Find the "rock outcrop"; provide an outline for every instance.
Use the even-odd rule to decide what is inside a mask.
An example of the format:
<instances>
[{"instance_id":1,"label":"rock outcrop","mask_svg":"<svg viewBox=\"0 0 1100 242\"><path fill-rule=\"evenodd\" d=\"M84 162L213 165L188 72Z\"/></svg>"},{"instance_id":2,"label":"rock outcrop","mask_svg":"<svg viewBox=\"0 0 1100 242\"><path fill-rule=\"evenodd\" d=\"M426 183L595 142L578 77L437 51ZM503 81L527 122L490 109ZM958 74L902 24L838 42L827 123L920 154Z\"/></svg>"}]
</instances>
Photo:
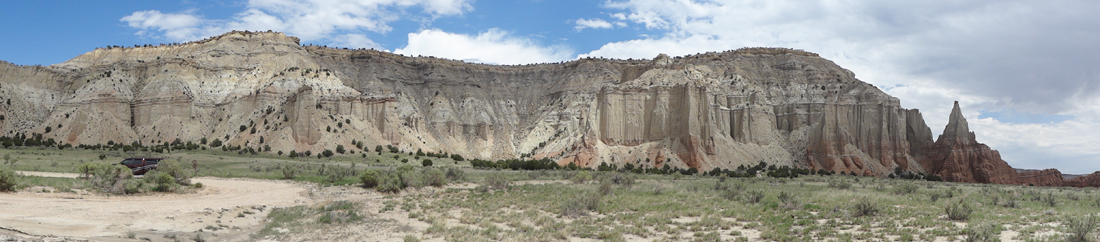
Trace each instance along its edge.
<instances>
[{"instance_id":1,"label":"rock outcrop","mask_svg":"<svg viewBox=\"0 0 1100 242\"><path fill-rule=\"evenodd\" d=\"M353 50L300 45L297 39L277 32L233 32L192 43L128 48L101 48L49 67L0 64L0 135L40 134L67 144L143 143L156 144L218 139L231 146L251 147L269 152L310 151L316 153L342 145L352 152L367 152L377 145L392 145L406 151L419 149L485 159L544 158L590 167L604 163L645 167L692 167L703 171L766 163L882 177L898 167L909 171L941 173L959 181L1011 183L1014 179L997 153L974 141L959 113L936 144L919 111L902 108L899 100L856 78L853 73L811 52L779 48L751 48L678 57L661 55L652 60L619 60L588 58L565 62L510 66L478 64L428 57L410 57L366 49Z\"/></svg>"},{"instance_id":2,"label":"rock outcrop","mask_svg":"<svg viewBox=\"0 0 1100 242\"><path fill-rule=\"evenodd\" d=\"M1099 171L1086 175L1076 177L1065 181L1065 186L1084 187L1100 187L1100 171Z\"/></svg>"},{"instance_id":3,"label":"rock outcrop","mask_svg":"<svg viewBox=\"0 0 1100 242\"><path fill-rule=\"evenodd\" d=\"M949 121L943 132L930 147L927 158L923 159L921 163L932 174L936 174L948 181L978 183L1019 184L1045 186L1060 186L1064 183L1060 172L1052 169L1038 171L1018 172L1004 161L1001 158L998 151L976 141L974 133L969 130L968 124L960 109L958 102L956 101L950 114Z\"/></svg>"}]
</instances>

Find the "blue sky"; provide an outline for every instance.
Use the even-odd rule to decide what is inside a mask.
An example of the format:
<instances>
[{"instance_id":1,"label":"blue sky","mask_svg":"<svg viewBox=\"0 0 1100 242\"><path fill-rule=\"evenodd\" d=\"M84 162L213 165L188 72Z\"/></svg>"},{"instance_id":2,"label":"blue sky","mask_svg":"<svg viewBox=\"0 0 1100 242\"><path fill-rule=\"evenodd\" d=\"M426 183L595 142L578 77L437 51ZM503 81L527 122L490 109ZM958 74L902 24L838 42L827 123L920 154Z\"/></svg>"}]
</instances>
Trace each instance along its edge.
<instances>
[{"instance_id":1,"label":"blue sky","mask_svg":"<svg viewBox=\"0 0 1100 242\"><path fill-rule=\"evenodd\" d=\"M399 0L194 0L190 1L49 1L8 1L0 11L0 34L0 59L20 65L51 65L103 46L166 43L196 40L234 30L277 30L301 38L303 43L354 48L373 48L409 55L425 55L487 63L512 64L562 61L591 56L618 58L651 58L659 53L678 55L761 46L797 48L815 52L856 73L857 77L899 98L905 108L919 108L935 134L942 131L953 101L959 100L979 140L1000 151L1007 162L1021 168L1057 168L1070 173L1088 173L1100 169L1100 67L1100 14L1100 2L1079 0L1041 1L1022 0L972 1L898 1L670 0L555 1Z\"/></svg>"}]
</instances>

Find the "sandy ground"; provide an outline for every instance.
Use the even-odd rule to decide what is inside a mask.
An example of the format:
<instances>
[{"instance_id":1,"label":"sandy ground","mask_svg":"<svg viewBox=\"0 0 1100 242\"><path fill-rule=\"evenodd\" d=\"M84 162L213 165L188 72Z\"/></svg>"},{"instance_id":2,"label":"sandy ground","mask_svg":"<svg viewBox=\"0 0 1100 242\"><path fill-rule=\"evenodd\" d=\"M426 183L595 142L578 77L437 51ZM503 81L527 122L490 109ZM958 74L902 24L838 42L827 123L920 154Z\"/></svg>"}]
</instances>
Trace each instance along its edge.
<instances>
[{"instance_id":1,"label":"sandy ground","mask_svg":"<svg viewBox=\"0 0 1100 242\"><path fill-rule=\"evenodd\" d=\"M193 183L202 183L204 187L192 193L174 194L157 193L149 195L127 196L104 196L81 191L71 192L45 192L39 188L28 188L15 193L0 193L0 233L15 237L32 235L38 238L60 238L101 241L108 240L126 240L127 235L132 232L136 238L148 238L154 241L166 240L165 235L176 234L185 240L201 232L208 241L228 241L247 240L250 233L262 229L266 215L272 208L314 203L309 196L310 187L301 183L270 180L218 178L201 177L192 179ZM74 173L24 172L25 176L77 177Z\"/></svg>"}]
</instances>

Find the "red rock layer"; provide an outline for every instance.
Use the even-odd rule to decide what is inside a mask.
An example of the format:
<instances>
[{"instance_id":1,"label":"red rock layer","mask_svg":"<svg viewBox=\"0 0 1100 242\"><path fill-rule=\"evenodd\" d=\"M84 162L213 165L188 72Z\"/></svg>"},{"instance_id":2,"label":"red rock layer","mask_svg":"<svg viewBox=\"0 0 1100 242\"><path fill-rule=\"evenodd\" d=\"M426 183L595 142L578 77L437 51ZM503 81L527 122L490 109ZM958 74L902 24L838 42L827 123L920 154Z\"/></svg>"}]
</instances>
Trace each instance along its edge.
<instances>
[{"instance_id":1,"label":"red rock layer","mask_svg":"<svg viewBox=\"0 0 1100 242\"><path fill-rule=\"evenodd\" d=\"M961 112L958 102L955 102L950 117L949 123L945 128L944 132L930 148L927 158L922 160L922 166L932 173L942 177L947 181L960 182L1033 185L1038 186L1061 186L1065 184L1059 171L1054 169L1016 173L1017 171L1001 159L998 151L990 149L987 145L976 142L974 133L969 131L968 124Z\"/></svg>"},{"instance_id":2,"label":"red rock layer","mask_svg":"<svg viewBox=\"0 0 1100 242\"><path fill-rule=\"evenodd\" d=\"M1065 186L1084 187L1100 187L1100 170L1091 174L1086 175L1078 177L1065 181Z\"/></svg>"}]
</instances>

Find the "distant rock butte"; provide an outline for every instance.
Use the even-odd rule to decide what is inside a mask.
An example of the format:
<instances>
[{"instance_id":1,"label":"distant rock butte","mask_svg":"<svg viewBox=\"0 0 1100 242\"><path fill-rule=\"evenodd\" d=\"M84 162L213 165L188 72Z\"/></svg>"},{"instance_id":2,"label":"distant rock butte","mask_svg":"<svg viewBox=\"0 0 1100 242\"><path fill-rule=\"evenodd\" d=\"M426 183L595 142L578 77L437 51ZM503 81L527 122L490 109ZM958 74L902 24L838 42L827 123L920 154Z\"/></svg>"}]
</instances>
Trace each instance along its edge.
<instances>
[{"instance_id":1,"label":"distant rock butte","mask_svg":"<svg viewBox=\"0 0 1100 242\"><path fill-rule=\"evenodd\" d=\"M950 123L936 143L918 110L901 108L899 100L856 78L853 73L811 52L781 48L749 48L679 57L660 55L652 60L581 59L559 63L520 65L489 65L427 57L409 57L372 50L353 50L300 45L298 39L281 33L235 31L201 41L161 46L101 48L51 66L19 66L0 62L0 135L37 134L68 144L155 143L219 139L229 145L255 148L270 147L270 152L309 151L315 153L341 145L353 153L371 152L376 145L393 145L405 151L445 152L480 159L543 158L590 167L603 163L644 167L691 167L704 171L765 163L884 177L898 167L909 171L940 174L953 181L1017 184L1058 185L1057 171L1017 174L989 147L976 142L956 104ZM361 150L352 141L365 143Z\"/></svg>"}]
</instances>

